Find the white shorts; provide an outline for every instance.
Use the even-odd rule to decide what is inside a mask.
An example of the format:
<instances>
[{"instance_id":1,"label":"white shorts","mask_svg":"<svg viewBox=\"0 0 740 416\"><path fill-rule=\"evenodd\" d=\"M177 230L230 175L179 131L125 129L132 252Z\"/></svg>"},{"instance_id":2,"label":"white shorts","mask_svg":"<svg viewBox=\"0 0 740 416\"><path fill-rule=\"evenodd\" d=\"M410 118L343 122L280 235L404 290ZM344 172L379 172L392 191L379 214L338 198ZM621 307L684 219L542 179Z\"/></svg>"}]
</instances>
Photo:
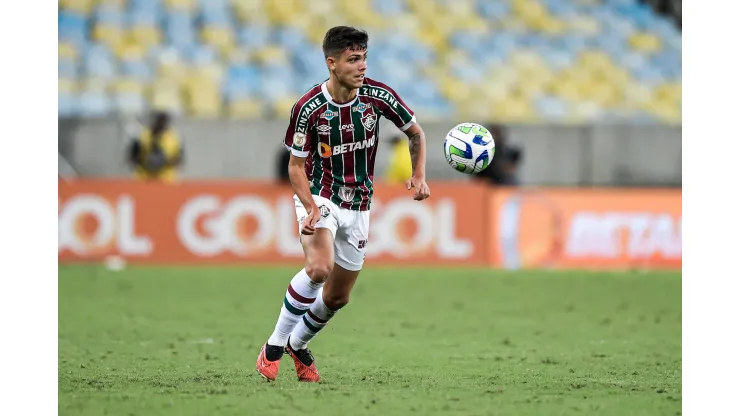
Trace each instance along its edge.
<instances>
[{"instance_id":1,"label":"white shorts","mask_svg":"<svg viewBox=\"0 0 740 416\"><path fill-rule=\"evenodd\" d=\"M345 269L352 271L359 271L363 266L369 232L369 226L370 210L360 211L341 208L326 198L320 196L312 195L318 207L322 210L322 215L314 228L326 228L330 230L334 238L335 263ZM299 227L299 235L303 220L307 215L307 211L298 197L294 195L295 206Z\"/></svg>"}]
</instances>

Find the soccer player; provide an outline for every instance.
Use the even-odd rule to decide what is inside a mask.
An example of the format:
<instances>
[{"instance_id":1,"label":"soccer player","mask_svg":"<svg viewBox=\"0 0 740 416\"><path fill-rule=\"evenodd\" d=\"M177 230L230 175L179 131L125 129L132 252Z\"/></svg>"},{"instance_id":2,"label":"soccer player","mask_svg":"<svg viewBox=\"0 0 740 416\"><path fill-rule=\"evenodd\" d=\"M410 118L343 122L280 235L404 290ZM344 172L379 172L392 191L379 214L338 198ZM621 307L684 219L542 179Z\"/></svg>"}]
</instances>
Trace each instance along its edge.
<instances>
[{"instance_id":1,"label":"soccer player","mask_svg":"<svg viewBox=\"0 0 740 416\"><path fill-rule=\"evenodd\" d=\"M425 200L431 193L425 179L425 136L412 111L388 85L366 78L368 34L352 27L339 26L328 30L322 44L329 75L328 80L313 87L298 100L292 109L284 144L291 153L288 169L293 190L301 242L305 256L305 267L294 276L288 286L274 331L260 351L256 364L258 373L269 381L276 380L282 355L287 352L293 360L299 381L316 382L320 379L312 354L306 346L338 311L348 303L351 291L363 265L367 245L375 160L378 146L379 115L388 119L409 137L409 150L413 168L411 177L404 183L408 189L414 188L414 200Z\"/></svg>"}]
</instances>

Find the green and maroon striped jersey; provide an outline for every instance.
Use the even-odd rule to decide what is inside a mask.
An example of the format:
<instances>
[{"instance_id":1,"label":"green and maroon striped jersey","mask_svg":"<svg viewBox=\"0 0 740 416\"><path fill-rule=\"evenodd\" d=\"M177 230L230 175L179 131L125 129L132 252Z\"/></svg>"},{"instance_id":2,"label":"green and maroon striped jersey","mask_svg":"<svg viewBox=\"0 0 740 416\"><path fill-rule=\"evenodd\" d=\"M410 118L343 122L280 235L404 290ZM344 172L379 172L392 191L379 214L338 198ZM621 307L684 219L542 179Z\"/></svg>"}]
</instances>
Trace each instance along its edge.
<instances>
[{"instance_id":1,"label":"green and maroon striped jersey","mask_svg":"<svg viewBox=\"0 0 740 416\"><path fill-rule=\"evenodd\" d=\"M379 116L387 118L403 131L409 128L416 120L413 112L402 100L393 89L382 83L366 78L354 99L346 103L335 103L329 94L325 82L314 86L296 102L291 111L290 121L283 144L296 156L306 158L306 170L312 194L326 197L341 207L353 210L368 210L373 193L373 181L375 160L378 146Z\"/></svg>"}]
</instances>

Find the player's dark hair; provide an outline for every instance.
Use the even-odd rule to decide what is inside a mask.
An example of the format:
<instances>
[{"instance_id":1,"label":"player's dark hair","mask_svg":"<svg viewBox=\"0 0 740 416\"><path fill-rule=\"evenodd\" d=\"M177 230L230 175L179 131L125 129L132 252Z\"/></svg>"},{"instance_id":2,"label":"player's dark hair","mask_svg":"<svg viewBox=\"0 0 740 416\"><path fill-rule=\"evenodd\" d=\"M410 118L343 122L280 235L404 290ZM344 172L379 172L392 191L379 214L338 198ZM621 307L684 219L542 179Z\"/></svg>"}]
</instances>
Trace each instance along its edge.
<instances>
[{"instance_id":1,"label":"player's dark hair","mask_svg":"<svg viewBox=\"0 0 740 416\"><path fill-rule=\"evenodd\" d=\"M331 56L336 57L348 49L353 51L358 50L366 50L368 42L368 35L365 31L357 29L353 27L343 26L337 26L328 30L325 36L322 47L325 57Z\"/></svg>"}]
</instances>

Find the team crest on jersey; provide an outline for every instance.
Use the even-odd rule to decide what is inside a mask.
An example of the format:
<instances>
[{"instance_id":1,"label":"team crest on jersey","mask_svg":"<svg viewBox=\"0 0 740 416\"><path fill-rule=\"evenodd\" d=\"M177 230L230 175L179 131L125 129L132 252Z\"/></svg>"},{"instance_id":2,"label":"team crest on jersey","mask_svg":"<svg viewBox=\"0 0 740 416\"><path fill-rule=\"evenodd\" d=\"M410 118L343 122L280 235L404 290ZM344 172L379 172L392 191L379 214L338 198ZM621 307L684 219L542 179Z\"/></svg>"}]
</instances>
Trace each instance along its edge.
<instances>
[{"instance_id":1,"label":"team crest on jersey","mask_svg":"<svg viewBox=\"0 0 740 416\"><path fill-rule=\"evenodd\" d=\"M301 147L305 145L306 141L306 135L302 133L297 132L294 134L293 141L294 145Z\"/></svg>"},{"instance_id":2,"label":"team crest on jersey","mask_svg":"<svg viewBox=\"0 0 740 416\"><path fill-rule=\"evenodd\" d=\"M354 188L346 187L343 186L338 189L338 196L345 202L352 202L354 198L355 190Z\"/></svg>"},{"instance_id":3,"label":"team crest on jersey","mask_svg":"<svg viewBox=\"0 0 740 416\"><path fill-rule=\"evenodd\" d=\"M325 218L329 216L330 212L329 208L325 205L324 206L323 204L319 206L320 213L323 218Z\"/></svg>"},{"instance_id":4,"label":"team crest on jersey","mask_svg":"<svg viewBox=\"0 0 740 416\"><path fill-rule=\"evenodd\" d=\"M361 103L353 108L352 111L355 112L364 113L367 109L371 108L371 105L365 103Z\"/></svg>"},{"instance_id":5,"label":"team crest on jersey","mask_svg":"<svg viewBox=\"0 0 740 416\"><path fill-rule=\"evenodd\" d=\"M334 118L339 116L339 112L328 110L324 111L326 112L321 113L320 118L327 119L325 120L330 120Z\"/></svg>"},{"instance_id":6,"label":"team crest on jersey","mask_svg":"<svg viewBox=\"0 0 740 416\"><path fill-rule=\"evenodd\" d=\"M372 131L375 126L377 120L377 116L373 113L368 113L370 114L364 115L361 119L362 123L366 130L371 131Z\"/></svg>"}]
</instances>

